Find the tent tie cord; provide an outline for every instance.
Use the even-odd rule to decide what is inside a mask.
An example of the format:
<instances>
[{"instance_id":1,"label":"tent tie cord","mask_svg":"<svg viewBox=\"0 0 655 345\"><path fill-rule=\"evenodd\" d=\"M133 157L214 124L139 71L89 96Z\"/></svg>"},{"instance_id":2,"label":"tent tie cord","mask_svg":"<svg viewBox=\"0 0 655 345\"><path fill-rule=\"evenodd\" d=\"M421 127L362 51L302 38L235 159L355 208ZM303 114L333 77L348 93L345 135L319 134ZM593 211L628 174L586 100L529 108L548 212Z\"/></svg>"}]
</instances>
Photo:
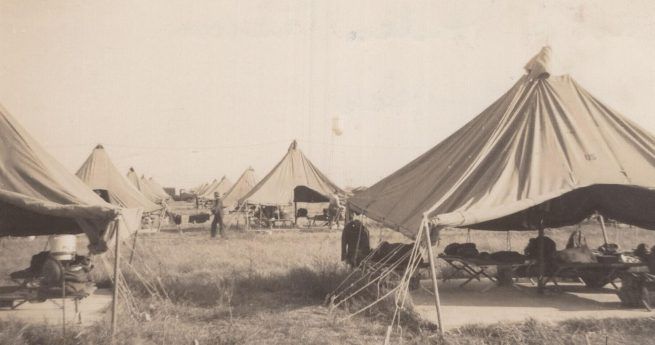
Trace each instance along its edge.
<instances>
[{"instance_id":1,"label":"tent tie cord","mask_svg":"<svg viewBox=\"0 0 655 345\"><path fill-rule=\"evenodd\" d=\"M401 248L396 248L385 255L382 260L373 265L369 265L368 263L370 259L379 249L378 247L363 259L361 263L331 294L336 297L340 297L348 291L347 290L363 280L368 278L374 274L387 268L392 271L396 268L405 256L401 257L393 266L385 266L389 261ZM349 284L348 288L338 293L336 293L339 289L357 270L361 271L365 274ZM390 273L387 271L382 274L386 277ZM368 270L367 271L366 267L373 268ZM372 281L375 282L377 278ZM345 299L351 298L349 297Z\"/></svg>"},{"instance_id":2,"label":"tent tie cord","mask_svg":"<svg viewBox=\"0 0 655 345\"><path fill-rule=\"evenodd\" d=\"M398 267L405 257L410 253L408 252L401 257L398 261L390 266L380 266L376 267L369 273L362 277L356 281L350 284L349 288L355 285L354 284L359 282L367 277L372 275L377 272L382 272L380 275L367 282L365 285L341 300L334 305L334 307L337 307L367 288L377 282L385 278L389 275L394 272L396 267ZM349 290L343 290L344 293ZM336 297L340 297L339 293Z\"/></svg>"}]
</instances>

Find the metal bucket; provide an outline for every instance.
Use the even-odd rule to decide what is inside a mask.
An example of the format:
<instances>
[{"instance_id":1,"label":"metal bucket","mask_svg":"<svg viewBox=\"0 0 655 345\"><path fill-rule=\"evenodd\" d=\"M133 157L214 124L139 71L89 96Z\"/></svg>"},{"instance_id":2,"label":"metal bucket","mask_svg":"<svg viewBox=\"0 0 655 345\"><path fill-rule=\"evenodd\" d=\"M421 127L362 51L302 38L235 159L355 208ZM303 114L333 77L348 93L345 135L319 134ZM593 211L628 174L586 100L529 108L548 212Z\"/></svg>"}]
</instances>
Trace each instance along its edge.
<instances>
[{"instance_id":1,"label":"metal bucket","mask_svg":"<svg viewBox=\"0 0 655 345\"><path fill-rule=\"evenodd\" d=\"M76 236L72 235L59 235L55 236L51 236L49 239L50 254L57 260L73 260L75 256L76 252Z\"/></svg>"}]
</instances>

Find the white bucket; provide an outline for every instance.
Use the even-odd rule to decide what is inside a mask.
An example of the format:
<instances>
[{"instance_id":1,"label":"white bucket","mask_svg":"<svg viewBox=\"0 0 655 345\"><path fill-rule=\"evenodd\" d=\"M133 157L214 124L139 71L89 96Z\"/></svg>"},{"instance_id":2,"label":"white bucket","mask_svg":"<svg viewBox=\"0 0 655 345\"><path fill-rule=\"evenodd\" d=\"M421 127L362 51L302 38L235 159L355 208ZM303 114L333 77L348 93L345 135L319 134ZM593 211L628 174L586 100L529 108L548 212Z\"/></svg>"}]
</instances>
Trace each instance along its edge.
<instances>
[{"instance_id":1,"label":"white bucket","mask_svg":"<svg viewBox=\"0 0 655 345\"><path fill-rule=\"evenodd\" d=\"M73 260L75 256L76 252L76 236L72 235L59 235L55 236L51 236L49 239L50 254L57 260Z\"/></svg>"}]
</instances>

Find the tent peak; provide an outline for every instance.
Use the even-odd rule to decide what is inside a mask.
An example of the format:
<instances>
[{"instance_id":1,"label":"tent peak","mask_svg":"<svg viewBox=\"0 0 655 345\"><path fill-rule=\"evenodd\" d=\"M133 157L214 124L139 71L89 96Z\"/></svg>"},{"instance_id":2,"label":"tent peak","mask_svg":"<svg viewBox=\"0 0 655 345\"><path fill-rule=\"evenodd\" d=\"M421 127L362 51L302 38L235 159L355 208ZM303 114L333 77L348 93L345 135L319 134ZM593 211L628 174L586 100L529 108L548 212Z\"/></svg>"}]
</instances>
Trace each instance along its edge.
<instances>
[{"instance_id":1,"label":"tent peak","mask_svg":"<svg viewBox=\"0 0 655 345\"><path fill-rule=\"evenodd\" d=\"M551 74L550 66L551 56L551 50L550 46L544 46L534 57L530 59L524 67L528 74L528 78L532 80L533 79L543 78L544 79L548 78Z\"/></svg>"},{"instance_id":2,"label":"tent peak","mask_svg":"<svg viewBox=\"0 0 655 345\"><path fill-rule=\"evenodd\" d=\"M297 140L296 142L295 138L289 147L289 151L292 150L296 150L297 148Z\"/></svg>"},{"instance_id":3,"label":"tent peak","mask_svg":"<svg viewBox=\"0 0 655 345\"><path fill-rule=\"evenodd\" d=\"M132 167L130 167L129 170L129 172L135 172L135 169Z\"/></svg>"},{"instance_id":4,"label":"tent peak","mask_svg":"<svg viewBox=\"0 0 655 345\"><path fill-rule=\"evenodd\" d=\"M104 149L103 145L101 144L97 144L95 148L96 149Z\"/></svg>"}]
</instances>

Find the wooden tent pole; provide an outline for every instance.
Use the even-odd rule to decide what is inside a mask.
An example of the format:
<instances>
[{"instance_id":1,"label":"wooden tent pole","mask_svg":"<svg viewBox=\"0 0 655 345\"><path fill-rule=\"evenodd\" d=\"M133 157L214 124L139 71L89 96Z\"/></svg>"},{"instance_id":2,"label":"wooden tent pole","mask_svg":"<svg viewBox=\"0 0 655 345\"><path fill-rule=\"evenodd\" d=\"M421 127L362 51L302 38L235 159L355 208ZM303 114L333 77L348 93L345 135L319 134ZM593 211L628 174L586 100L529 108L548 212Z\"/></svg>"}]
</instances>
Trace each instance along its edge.
<instances>
[{"instance_id":1,"label":"wooden tent pole","mask_svg":"<svg viewBox=\"0 0 655 345\"><path fill-rule=\"evenodd\" d=\"M600 214L598 214L598 217L601 225L602 233L604 241L605 246L607 249L608 241L607 234L603 216Z\"/></svg>"},{"instance_id":2,"label":"wooden tent pole","mask_svg":"<svg viewBox=\"0 0 655 345\"><path fill-rule=\"evenodd\" d=\"M117 316L118 296L119 274L120 252L119 254L120 244L119 231L120 227L117 221L115 221L115 242L114 275L114 283L112 295L112 305L111 328L111 343L114 344L115 342L115 335L117 330L117 326L118 314Z\"/></svg>"},{"instance_id":3,"label":"wooden tent pole","mask_svg":"<svg viewBox=\"0 0 655 345\"><path fill-rule=\"evenodd\" d=\"M539 294L543 294L545 291L545 283L544 279L545 275L545 267L544 238L544 232L543 221L540 221L538 231L538 265L539 273L538 286L538 290L537 290Z\"/></svg>"},{"instance_id":4,"label":"wooden tent pole","mask_svg":"<svg viewBox=\"0 0 655 345\"><path fill-rule=\"evenodd\" d=\"M439 332L442 337L444 336L444 331L441 314L441 310L440 299L436 274L435 265L436 265L431 243L428 224L426 220L424 220L422 225L425 229L425 234L426 246L428 254L429 262L430 266L431 278L434 290L434 299L436 310Z\"/></svg>"}]
</instances>

